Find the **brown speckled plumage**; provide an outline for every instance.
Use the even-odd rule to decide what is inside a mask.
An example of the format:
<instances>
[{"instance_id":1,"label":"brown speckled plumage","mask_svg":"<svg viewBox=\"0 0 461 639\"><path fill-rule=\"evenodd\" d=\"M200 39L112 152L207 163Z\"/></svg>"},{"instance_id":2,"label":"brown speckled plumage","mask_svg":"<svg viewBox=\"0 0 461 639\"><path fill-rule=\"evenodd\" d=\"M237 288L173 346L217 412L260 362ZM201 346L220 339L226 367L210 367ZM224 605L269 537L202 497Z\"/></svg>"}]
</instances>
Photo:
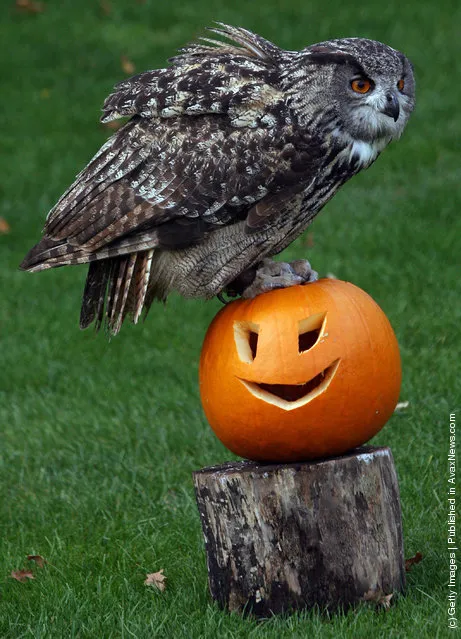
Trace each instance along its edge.
<instances>
[{"instance_id":1,"label":"brown speckled plumage","mask_svg":"<svg viewBox=\"0 0 461 639\"><path fill-rule=\"evenodd\" d=\"M43 238L29 253L21 266L31 272L67 264L90 263L80 316L82 329L95 320L97 329L105 318L110 331L116 334L127 314L135 321L155 298L165 299L172 289L188 297L212 297L230 285L236 278L268 256L278 253L303 231L325 203L347 179L373 162L381 150L402 132L414 104L413 74L404 55L380 43L362 39L333 40L308 47L300 52L285 51L247 30L222 25L214 31L231 40L231 44L212 40L184 48L168 68L142 73L118 84L103 106L102 122L128 116L130 120L108 140L48 215ZM373 101L359 103L350 90L350 78L358 75L372 78L376 87ZM398 96L401 116L394 120L386 115L384 92L404 76L407 89Z\"/></svg>"}]
</instances>

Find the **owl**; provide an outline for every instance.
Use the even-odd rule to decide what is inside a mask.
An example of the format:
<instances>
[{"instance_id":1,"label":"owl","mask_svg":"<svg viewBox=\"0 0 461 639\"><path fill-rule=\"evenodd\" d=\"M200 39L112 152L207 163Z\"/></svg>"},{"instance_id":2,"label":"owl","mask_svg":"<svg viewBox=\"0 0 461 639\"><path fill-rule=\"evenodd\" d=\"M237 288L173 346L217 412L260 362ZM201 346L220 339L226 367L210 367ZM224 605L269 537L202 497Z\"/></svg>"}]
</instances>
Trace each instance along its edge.
<instances>
[{"instance_id":1,"label":"owl","mask_svg":"<svg viewBox=\"0 0 461 639\"><path fill-rule=\"evenodd\" d=\"M89 263L79 325L84 329L94 322L97 329L104 321L110 332L116 334L127 316L135 322L155 299L165 300L171 290L190 298L208 298L225 293L249 297L277 287L309 281L317 276L305 259L289 264L270 260L304 231L324 205L348 179L371 164L391 141L400 137L414 107L414 78L411 64L403 54L382 43L362 38L347 38L319 42L300 51L286 51L248 30L219 23L212 29L222 40L205 38L180 50L167 68L145 72L119 83L103 105L102 123L125 117L130 118L100 149L48 214L42 240L29 251L20 268L33 272L68 264Z\"/></svg>"}]
</instances>

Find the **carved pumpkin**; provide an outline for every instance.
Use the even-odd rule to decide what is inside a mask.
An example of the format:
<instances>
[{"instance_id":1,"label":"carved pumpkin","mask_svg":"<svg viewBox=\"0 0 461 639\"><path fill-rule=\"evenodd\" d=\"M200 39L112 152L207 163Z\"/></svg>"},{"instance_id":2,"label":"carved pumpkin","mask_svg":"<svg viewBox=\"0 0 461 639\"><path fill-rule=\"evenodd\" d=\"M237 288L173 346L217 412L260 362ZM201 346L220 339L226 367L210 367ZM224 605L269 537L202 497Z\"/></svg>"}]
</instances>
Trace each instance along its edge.
<instances>
[{"instance_id":1,"label":"carved pumpkin","mask_svg":"<svg viewBox=\"0 0 461 639\"><path fill-rule=\"evenodd\" d=\"M205 337L200 362L200 393L205 414L216 435L234 453L254 460L275 461L295 461L341 454L366 442L381 429L393 412L398 399L401 380L400 356L395 335L384 313L369 295L352 284L336 280L325 279L311 284L272 291L250 300L238 300L227 305L215 317Z\"/></svg>"}]
</instances>

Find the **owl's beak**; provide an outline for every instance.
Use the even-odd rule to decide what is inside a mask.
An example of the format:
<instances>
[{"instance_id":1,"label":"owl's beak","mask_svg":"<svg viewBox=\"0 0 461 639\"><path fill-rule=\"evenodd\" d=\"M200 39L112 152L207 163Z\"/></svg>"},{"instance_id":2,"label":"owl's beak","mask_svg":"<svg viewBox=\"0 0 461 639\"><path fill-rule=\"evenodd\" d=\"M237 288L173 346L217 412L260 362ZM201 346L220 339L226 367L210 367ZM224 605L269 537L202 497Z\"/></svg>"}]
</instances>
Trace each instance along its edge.
<instances>
[{"instance_id":1,"label":"owl's beak","mask_svg":"<svg viewBox=\"0 0 461 639\"><path fill-rule=\"evenodd\" d=\"M400 108L398 96L392 92L386 95L386 106L380 111L384 114L388 116L393 118L395 122L399 119Z\"/></svg>"}]
</instances>

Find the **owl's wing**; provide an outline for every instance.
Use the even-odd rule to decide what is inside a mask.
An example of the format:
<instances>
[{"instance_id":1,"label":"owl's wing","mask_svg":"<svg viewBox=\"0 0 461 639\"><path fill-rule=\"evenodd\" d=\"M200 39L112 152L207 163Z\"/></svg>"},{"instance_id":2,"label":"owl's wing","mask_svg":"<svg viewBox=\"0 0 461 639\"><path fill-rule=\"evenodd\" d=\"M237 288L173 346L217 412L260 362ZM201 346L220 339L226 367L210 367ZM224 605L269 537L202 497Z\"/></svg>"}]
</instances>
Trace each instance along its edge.
<instances>
[{"instance_id":1,"label":"owl's wing","mask_svg":"<svg viewBox=\"0 0 461 639\"><path fill-rule=\"evenodd\" d=\"M234 47L190 47L169 69L145 73L122 83L106 102L104 119L132 114L132 119L104 145L49 214L45 228L45 237L26 258L22 266L34 270L60 264L83 262L106 246L123 249L124 253L160 246L181 247L199 241L208 230L246 217L249 231L269 224L282 200L301 188L310 175L315 174L316 159L306 152L298 153L293 142L294 136L283 94L277 86L277 68L269 53L276 55L267 43L247 43L250 36L244 35L239 39L247 45L239 57Z\"/></svg>"},{"instance_id":2,"label":"owl's wing","mask_svg":"<svg viewBox=\"0 0 461 639\"><path fill-rule=\"evenodd\" d=\"M158 121L133 120L111 140L80 175L49 215L45 228L45 235L56 240L64 240L92 251L142 226L144 231L175 221L186 226L201 222L207 225L223 225L245 216L252 206L278 192L290 182L290 159L283 159L291 145L274 131L242 128L233 130L220 119L208 118L200 120L189 118L167 123Z\"/></svg>"}]
</instances>

